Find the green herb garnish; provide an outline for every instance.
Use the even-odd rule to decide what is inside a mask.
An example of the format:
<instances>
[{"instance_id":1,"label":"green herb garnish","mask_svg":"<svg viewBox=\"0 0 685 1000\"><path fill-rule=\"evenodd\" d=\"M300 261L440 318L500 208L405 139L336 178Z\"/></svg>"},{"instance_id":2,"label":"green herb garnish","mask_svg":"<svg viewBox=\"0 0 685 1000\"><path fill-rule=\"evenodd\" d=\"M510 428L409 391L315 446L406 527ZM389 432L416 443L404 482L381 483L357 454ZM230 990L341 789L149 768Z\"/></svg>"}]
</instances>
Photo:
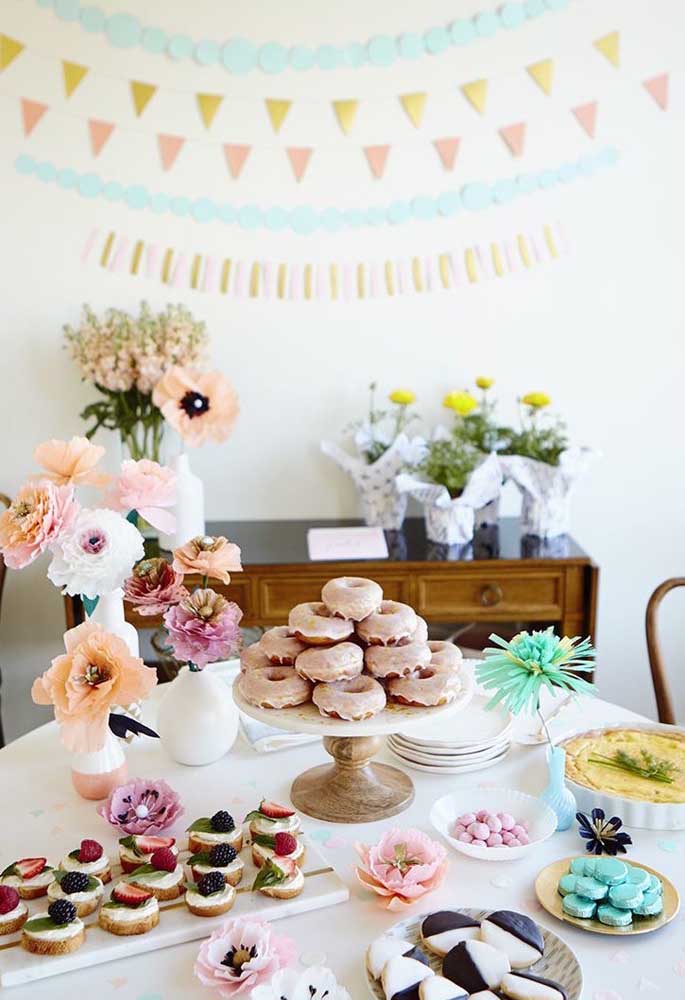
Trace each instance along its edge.
<instances>
[{"instance_id":1,"label":"green herb garnish","mask_svg":"<svg viewBox=\"0 0 685 1000\"><path fill-rule=\"evenodd\" d=\"M131 835L119 839L119 844L123 847L129 849L139 857L143 856L143 853L137 848L135 836ZM69 856L78 856L78 850Z\"/></svg>"},{"instance_id":2,"label":"green herb garnish","mask_svg":"<svg viewBox=\"0 0 685 1000\"><path fill-rule=\"evenodd\" d=\"M201 817L195 821L188 827L186 832L191 832L193 831L209 833L216 832L212 826L210 817Z\"/></svg>"},{"instance_id":3,"label":"green herb garnish","mask_svg":"<svg viewBox=\"0 0 685 1000\"><path fill-rule=\"evenodd\" d=\"M87 888L79 891L86 891L91 892L96 890L100 884L100 881L94 877L89 875L88 880ZM61 884L63 880L69 873L66 870L58 869L55 871L54 878L57 883ZM65 895L69 895L67 892Z\"/></svg>"},{"instance_id":4,"label":"green herb garnish","mask_svg":"<svg viewBox=\"0 0 685 1000\"><path fill-rule=\"evenodd\" d=\"M129 881L134 881L136 876L145 875L147 879L161 878L171 873L165 870L156 869L152 864L144 864L139 866L130 873Z\"/></svg>"},{"instance_id":5,"label":"green herb garnish","mask_svg":"<svg viewBox=\"0 0 685 1000\"><path fill-rule=\"evenodd\" d=\"M256 891L261 888L274 885L278 885L284 882L289 876L270 860L268 860L258 872L252 886L252 891Z\"/></svg>"},{"instance_id":6,"label":"green herb garnish","mask_svg":"<svg viewBox=\"0 0 685 1000\"><path fill-rule=\"evenodd\" d=\"M209 852L204 852L204 851L191 855L186 862L189 865L204 865L208 866L212 865ZM217 868L220 866L214 866Z\"/></svg>"},{"instance_id":7,"label":"green herb garnish","mask_svg":"<svg viewBox=\"0 0 685 1000\"><path fill-rule=\"evenodd\" d=\"M32 931L36 932L53 929L57 926L62 926L55 923L51 917L42 917L28 920L24 925L23 930Z\"/></svg>"},{"instance_id":8,"label":"green herb garnish","mask_svg":"<svg viewBox=\"0 0 685 1000\"><path fill-rule=\"evenodd\" d=\"M252 835L252 843L271 849L275 849L275 836L266 834L256 833Z\"/></svg>"},{"instance_id":9,"label":"green herb garnish","mask_svg":"<svg viewBox=\"0 0 685 1000\"><path fill-rule=\"evenodd\" d=\"M135 904L124 903L111 900L104 904L102 908L105 909L117 909L121 908L130 909L136 909L144 907L149 901L148 899Z\"/></svg>"},{"instance_id":10,"label":"green herb garnish","mask_svg":"<svg viewBox=\"0 0 685 1000\"><path fill-rule=\"evenodd\" d=\"M280 820L266 815L258 809L249 812L245 817L243 822L250 822L257 819L266 821L270 823L276 823Z\"/></svg>"},{"instance_id":11,"label":"green herb garnish","mask_svg":"<svg viewBox=\"0 0 685 1000\"><path fill-rule=\"evenodd\" d=\"M678 767L672 762L666 759L658 758L646 750L642 750L639 757L630 754L623 750L617 750L613 755L607 756L599 754L588 758L588 762L636 774L644 779L668 784L672 784L679 773Z\"/></svg>"}]
</instances>

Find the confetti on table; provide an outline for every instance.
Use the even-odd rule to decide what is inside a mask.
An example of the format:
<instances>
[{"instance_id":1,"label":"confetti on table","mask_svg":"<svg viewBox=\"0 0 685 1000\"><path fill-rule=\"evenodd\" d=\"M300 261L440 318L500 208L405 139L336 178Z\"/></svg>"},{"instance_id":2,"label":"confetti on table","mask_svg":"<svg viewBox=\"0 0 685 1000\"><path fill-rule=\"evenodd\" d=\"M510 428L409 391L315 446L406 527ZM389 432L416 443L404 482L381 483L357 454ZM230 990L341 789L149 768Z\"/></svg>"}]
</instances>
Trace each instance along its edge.
<instances>
[{"instance_id":1,"label":"confetti on table","mask_svg":"<svg viewBox=\"0 0 685 1000\"><path fill-rule=\"evenodd\" d=\"M673 967L673 972L677 975L681 977L685 978L685 960L682 960L675 963Z\"/></svg>"},{"instance_id":2,"label":"confetti on table","mask_svg":"<svg viewBox=\"0 0 685 1000\"><path fill-rule=\"evenodd\" d=\"M300 960L301 964L307 967L320 966L325 965L327 957L326 953L313 951L314 952L305 952L300 955Z\"/></svg>"},{"instance_id":3,"label":"confetti on table","mask_svg":"<svg viewBox=\"0 0 685 1000\"><path fill-rule=\"evenodd\" d=\"M642 992L650 992L659 991L660 987L656 984L650 980L643 976L639 981L639 990Z\"/></svg>"},{"instance_id":4,"label":"confetti on table","mask_svg":"<svg viewBox=\"0 0 685 1000\"><path fill-rule=\"evenodd\" d=\"M30 810L30 815L37 819L39 817L45 814L43 809L36 809L34 810Z\"/></svg>"},{"instance_id":5,"label":"confetti on table","mask_svg":"<svg viewBox=\"0 0 685 1000\"><path fill-rule=\"evenodd\" d=\"M319 829L312 831L309 835L312 839L320 843L323 843L328 840L331 835L330 831L323 829Z\"/></svg>"},{"instance_id":6,"label":"confetti on table","mask_svg":"<svg viewBox=\"0 0 685 1000\"><path fill-rule=\"evenodd\" d=\"M616 992L612 990L608 990L604 991L598 991L593 994L593 1000L623 1000L622 996Z\"/></svg>"},{"instance_id":7,"label":"confetti on table","mask_svg":"<svg viewBox=\"0 0 685 1000\"><path fill-rule=\"evenodd\" d=\"M115 977L109 981L111 985L114 989L118 989L126 985L128 981L125 977Z\"/></svg>"},{"instance_id":8,"label":"confetti on table","mask_svg":"<svg viewBox=\"0 0 685 1000\"><path fill-rule=\"evenodd\" d=\"M494 887L503 889L511 887L513 883L511 878L504 876L497 876L491 879L491 883Z\"/></svg>"},{"instance_id":9,"label":"confetti on table","mask_svg":"<svg viewBox=\"0 0 685 1000\"><path fill-rule=\"evenodd\" d=\"M336 837L334 836L329 839L323 843L324 848L337 849L342 849L348 846L348 841L341 837Z\"/></svg>"},{"instance_id":10,"label":"confetti on table","mask_svg":"<svg viewBox=\"0 0 685 1000\"><path fill-rule=\"evenodd\" d=\"M670 853L676 853L678 850L678 845L674 842L666 840L661 840L657 842L657 847L661 850Z\"/></svg>"},{"instance_id":11,"label":"confetti on table","mask_svg":"<svg viewBox=\"0 0 685 1000\"><path fill-rule=\"evenodd\" d=\"M610 961L613 963L623 964L628 961L628 956L627 952L623 950L619 950L610 957Z\"/></svg>"}]
</instances>

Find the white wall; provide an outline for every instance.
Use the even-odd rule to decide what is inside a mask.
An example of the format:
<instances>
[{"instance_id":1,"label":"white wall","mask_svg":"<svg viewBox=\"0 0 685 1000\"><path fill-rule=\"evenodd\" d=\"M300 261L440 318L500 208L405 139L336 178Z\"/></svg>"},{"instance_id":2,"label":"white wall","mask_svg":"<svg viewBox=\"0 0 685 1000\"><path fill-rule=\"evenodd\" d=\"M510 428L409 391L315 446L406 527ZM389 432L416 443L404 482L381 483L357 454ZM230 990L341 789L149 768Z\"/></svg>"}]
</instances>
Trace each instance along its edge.
<instances>
[{"instance_id":1,"label":"white wall","mask_svg":"<svg viewBox=\"0 0 685 1000\"><path fill-rule=\"evenodd\" d=\"M30 3L4 0L3 30L26 41L28 51L0 78L1 95L43 100L54 108L25 141L16 100L0 100L2 228L2 489L12 493L31 469L30 455L37 441L80 431L77 412L92 396L61 349L61 323L77 319L80 302L134 308L142 296L158 307L180 298L210 325L214 361L231 377L241 395L242 417L228 445L202 449L195 461L207 484L209 515L236 518L331 516L354 513L354 495L342 475L317 450L318 437L332 434L364 408L368 380L414 387L429 422L439 417L442 393L482 372L496 376L505 417L517 392L540 387L550 392L576 438L604 452L574 500L573 533L601 565L599 622L600 680L605 694L633 708L654 712L642 629L645 603L655 583L685 570L682 509L683 254L683 57L675 42L685 28L685 11L677 0L663 0L654 10L635 2L573 0L568 10L469 47L390 68L232 78L221 69L179 64L136 50L122 52ZM92 226L201 252L272 259L357 259L434 251L518 232L533 221L562 221L573 245L571 255L546 269L445 294L346 303L266 302L169 290L155 282L81 265L78 257ZM262 204L365 205L560 163L606 143L621 148L621 165L592 179L477 214L340 235L301 237L199 223L112 206L16 175L12 161L21 152L156 190ZM134 6L141 20L200 36L335 42L423 28L483 9L485 2L367 3L355 0L324 10L312 0L254 5L143 0ZM7 581L1 632L8 730L16 733L32 679L61 647L62 604L40 563ZM191 98L160 93L140 121L133 116L125 80L152 80L179 90L229 93L244 100L225 101L209 137L248 140L256 146L240 183L229 180L218 146L188 145L170 174L160 172L153 132L166 131L207 140ZM685 635L682 594L664 611L664 633L683 718L685 682L679 668ZM350 96L377 98L362 106L353 140L343 139L323 98ZM384 181L372 181L360 152L340 153L341 147L386 141L397 143ZM92 114L147 134L117 133L93 164L83 121ZM274 146L313 144L329 149L314 156L304 184L295 185L285 158ZM457 94L457 84L483 75L492 80L489 113L481 120ZM304 99L276 138L257 99L284 95ZM529 122L528 148L521 164L507 156L495 128L523 118ZM432 93L422 132L412 130L392 95L416 90ZM522 66L549 55L557 60L554 96L546 99L525 77ZM666 68L672 71L671 109L662 114L643 92L639 81ZM455 174L444 174L427 140L449 133L464 137ZM70 58L94 69L67 104L62 94L58 58ZM601 102L595 147L574 122L567 108L595 97ZM622 31L622 68L616 71L592 49L591 40L617 27Z\"/></svg>"}]
</instances>

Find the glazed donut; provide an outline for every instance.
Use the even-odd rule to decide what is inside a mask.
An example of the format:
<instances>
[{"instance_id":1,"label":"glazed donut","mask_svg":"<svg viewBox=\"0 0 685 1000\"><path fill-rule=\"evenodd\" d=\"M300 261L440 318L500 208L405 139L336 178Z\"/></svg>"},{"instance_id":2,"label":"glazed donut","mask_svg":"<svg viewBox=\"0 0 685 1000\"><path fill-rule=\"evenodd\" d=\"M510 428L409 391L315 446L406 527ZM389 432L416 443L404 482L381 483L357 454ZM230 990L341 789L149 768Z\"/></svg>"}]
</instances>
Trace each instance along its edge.
<instances>
[{"instance_id":1,"label":"glazed donut","mask_svg":"<svg viewBox=\"0 0 685 1000\"><path fill-rule=\"evenodd\" d=\"M412 642L428 643L428 627L425 619L417 615L417 626L411 638Z\"/></svg>"},{"instance_id":2,"label":"glazed donut","mask_svg":"<svg viewBox=\"0 0 685 1000\"><path fill-rule=\"evenodd\" d=\"M332 616L330 612L322 602L310 602L296 605L289 613L289 628L291 633L309 645L330 645L347 639L354 633L354 623Z\"/></svg>"},{"instance_id":3,"label":"glazed donut","mask_svg":"<svg viewBox=\"0 0 685 1000\"><path fill-rule=\"evenodd\" d=\"M441 641L429 641L428 646L431 652L431 665L438 667L443 667L453 670L459 670L463 657L461 650L453 642Z\"/></svg>"},{"instance_id":4,"label":"glazed donut","mask_svg":"<svg viewBox=\"0 0 685 1000\"><path fill-rule=\"evenodd\" d=\"M385 691L378 681L367 675L361 675L350 680L319 684L315 686L312 699L324 716L351 721L359 721L371 718L383 710L386 704Z\"/></svg>"},{"instance_id":5,"label":"glazed donut","mask_svg":"<svg viewBox=\"0 0 685 1000\"><path fill-rule=\"evenodd\" d=\"M322 600L331 613L335 616L356 621L360 621L380 608L383 597L382 588L375 582L365 578L349 577L340 577L328 581L324 586L321 593Z\"/></svg>"},{"instance_id":6,"label":"glazed donut","mask_svg":"<svg viewBox=\"0 0 685 1000\"><path fill-rule=\"evenodd\" d=\"M293 665L297 656L306 648L302 642L290 634L289 628L285 626L277 626L265 631L260 640L260 648L274 665Z\"/></svg>"},{"instance_id":7,"label":"glazed donut","mask_svg":"<svg viewBox=\"0 0 685 1000\"><path fill-rule=\"evenodd\" d=\"M377 645L369 646L364 655L365 666L369 673L377 678L386 679L396 678L408 675L418 669L429 665L431 661L431 652L427 644L413 641L407 644L398 646L381 646Z\"/></svg>"},{"instance_id":8,"label":"glazed donut","mask_svg":"<svg viewBox=\"0 0 685 1000\"><path fill-rule=\"evenodd\" d=\"M388 684L388 692L391 699L402 704L419 707L431 707L445 705L454 700L461 686L460 681L453 670L445 667L439 667L432 664L421 669L409 676L391 680Z\"/></svg>"},{"instance_id":9,"label":"glazed donut","mask_svg":"<svg viewBox=\"0 0 685 1000\"><path fill-rule=\"evenodd\" d=\"M237 682L240 692L248 703L264 709L282 709L296 706L311 700L312 685L298 674L293 667L272 665L263 669L249 671L241 675Z\"/></svg>"},{"instance_id":10,"label":"glazed donut","mask_svg":"<svg viewBox=\"0 0 685 1000\"><path fill-rule=\"evenodd\" d=\"M300 653L295 662L295 668L300 675L306 679L316 682L331 682L351 679L361 674L364 664L364 654L359 646L350 642L343 642L333 646L312 648Z\"/></svg>"},{"instance_id":11,"label":"glazed donut","mask_svg":"<svg viewBox=\"0 0 685 1000\"><path fill-rule=\"evenodd\" d=\"M381 604L380 609L357 624L357 631L361 638L369 644L376 645L392 646L409 642L417 626L417 617L413 609L407 605L399 602L384 600Z\"/></svg>"},{"instance_id":12,"label":"glazed donut","mask_svg":"<svg viewBox=\"0 0 685 1000\"><path fill-rule=\"evenodd\" d=\"M272 665L270 660L266 655L261 647L259 641L243 649L240 653L240 668L242 672L265 668Z\"/></svg>"}]
</instances>

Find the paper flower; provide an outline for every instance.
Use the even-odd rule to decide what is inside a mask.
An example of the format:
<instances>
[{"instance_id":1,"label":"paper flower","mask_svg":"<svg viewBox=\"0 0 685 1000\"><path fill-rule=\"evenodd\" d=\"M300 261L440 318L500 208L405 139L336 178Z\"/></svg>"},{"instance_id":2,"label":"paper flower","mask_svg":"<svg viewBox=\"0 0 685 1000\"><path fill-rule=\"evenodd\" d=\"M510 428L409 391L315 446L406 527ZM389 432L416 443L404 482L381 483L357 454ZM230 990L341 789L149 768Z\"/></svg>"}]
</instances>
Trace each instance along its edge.
<instances>
[{"instance_id":1,"label":"paper flower","mask_svg":"<svg viewBox=\"0 0 685 1000\"><path fill-rule=\"evenodd\" d=\"M111 477L95 468L105 453L105 448L91 443L87 438L80 436L73 436L70 441L52 439L39 444L34 451L34 459L45 471L45 477L59 485L88 485L103 487L108 483Z\"/></svg>"},{"instance_id":2,"label":"paper flower","mask_svg":"<svg viewBox=\"0 0 685 1000\"><path fill-rule=\"evenodd\" d=\"M146 616L162 614L171 606L190 596L183 583L183 575L174 570L164 558L156 558L144 559L135 566L132 574L124 583L124 600L133 605L138 614Z\"/></svg>"},{"instance_id":3,"label":"paper flower","mask_svg":"<svg viewBox=\"0 0 685 1000\"><path fill-rule=\"evenodd\" d=\"M58 486L47 480L24 484L9 507L0 514L0 551L8 567L19 570L30 564L47 549L56 545L60 538L71 529L80 509L71 486Z\"/></svg>"},{"instance_id":4,"label":"paper flower","mask_svg":"<svg viewBox=\"0 0 685 1000\"><path fill-rule=\"evenodd\" d=\"M226 585L230 582L229 572L242 571L240 548L222 536L198 536L174 551L173 568L178 572L184 574L196 574L218 580Z\"/></svg>"},{"instance_id":5,"label":"paper flower","mask_svg":"<svg viewBox=\"0 0 685 1000\"><path fill-rule=\"evenodd\" d=\"M489 389L493 385L495 380L491 377L481 376L477 376L475 382L477 387L485 391Z\"/></svg>"},{"instance_id":6,"label":"paper flower","mask_svg":"<svg viewBox=\"0 0 685 1000\"><path fill-rule=\"evenodd\" d=\"M236 652L240 644L239 623L243 613L236 603L228 601L211 589L196 589L192 595L168 610L164 616L164 623L167 629L171 648L176 659L190 662L200 668L211 662L228 658Z\"/></svg>"},{"instance_id":7,"label":"paper flower","mask_svg":"<svg viewBox=\"0 0 685 1000\"><path fill-rule=\"evenodd\" d=\"M137 461L129 460L122 462L121 471L106 498L107 504L115 510L126 513L135 511L158 530L167 533L173 532L176 524L176 516L164 508L174 507L176 500L176 475L173 470L147 458Z\"/></svg>"},{"instance_id":8,"label":"paper flower","mask_svg":"<svg viewBox=\"0 0 685 1000\"><path fill-rule=\"evenodd\" d=\"M237 396L231 385L220 372L215 371L202 373L192 369L175 366L167 371L155 386L153 392L153 402L161 411L167 422L177 431L187 444L197 446L209 440L221 442L228 438L239 412Z\"/></svg>"},{"instance_id":9,"label":"paper flower","mask_svg":"<svg viewBox=\"0 0 685 1000\"><path fill-rule=\"evenodd\" d=\"M535 409L540 409L546 407L551 404L551 399L549 395L543 392L530 392L521 397L521 403Z\"/></svg>"},{"instance_id":10,"label":"paper flower","mask_svg":"<svg viewBox=\"0 0 685 1000\"><path fill-rule=\"evenodd\" d=\"M467 391L455 391L448 392L443 399L443 406L452 410L461 417L466 416L478 407L478 401Z\"/></svg>"},{"instance_id":11,"label":"paper flower","mask_svg":"<svg viewBox=\"0 0 685 1000\"><path fill-rule=\"evenodd\" d=\"M122 587L133 565L144 556L143 539L137 529L119 513L108 509L84 509L79 512L68 533L62 534L55 545L53 558L48 568L48 577L55 585L63 588L63 593L82 596L93 599Z\"/></svg>"},{"instance_id":12,"label":"paper flower","mask_svg":"<svg viewBox=\"0 0 685 1000\"><path fill-rule=\"evenodd\" d=\"M346 989L338 984L335 976L329 968L314 966L301 971L290 968L278 971L269 984L257 986L251 994L251 1000L350 1000L350 995Z\"/></svg>"},{"instance_id":13,"label":"paper flower","mask_svg":"<svg viewBox=\"0 0 685 1000\"><path fill-rule=\"evenodd\" d=\"M106 739L110 709L114 705L127 706L148 696L157 682L156 671L145 666L141 658L132 656L123 640L107 632L97 623L88 621L64 633L66 653L55 658L47 671L33 682L32 699L37 704L54 706L56 720L60 726L62 740L66 747L75 752L90 752L102 749Z\"/></svg>"},{"instance_id":14,"label":"paper flower","mask_svg":"<svg viewBox=\"0 0 685 1000\"><path fill-rule=\"evenodd\" d=\"M112 790L105 803L99 806L97 812L111 825L129 835L154 835L171 826L185 812L178 794L162 779L151 780L137 778Z\"/></svg>"},{"instance_id":15,"label":"paper flower","mask_svg":"<svg viewBox=\"0 0 685 1000\"><path fill-rule=\"evenodd\" d=\"M492 633L489 638L502 649L485 648L484 659L476 665L476 677L485 689L494 693L486 708L490 709L500 704L514 715L526 709L532 713L538 711L541 688L545 687L552 692L556 687L572 693L595 694L594 685L576 676L576 672L587 672L592 670L595 651L589 639L557 637L551 626L544 631L520 632L509 643Z\"/></svg>"},{"instance_id":16,"label":"paper flower","mask_svg":"<svg viewBox=\"0 0 685 1000\"><path fill-rule=\"evenodd\" d=\"M439 886L446 874L448 863L446 849L439 843L432 840L420 830L394 828L384 835L375 846L356 844L355 848L362 861L362 866L355 868L357 877L361 884L382 896L382 906L395 911L412 905L427 893Z\"/></svg>"},{"instance_id":17,"label":"paper flower","mask_svg":"<svg viewBox=\"0 0 685 1000\"><path fill-rule=\"evenodd\" d=\"M413 404L416 400L416 396L414 392L408 389L398 388L389 393L389 400L394 403L401 406L407 406Z\"/></svg>"},{"instance_id":18,"label":"paper flower","mask_svg":"<svg viewBox=\"0 0 685 1000\"><path fill-rule=\"evenodd\" d=\"M625 832L620 830L624 822L618 817L613 817L607 821L604 812L601 808L593 808L590 818L581 812L576 813L576 818L579 824L579 833L581 837L587 840L586 851L598 855L605 853L614 856L618 853L627 853L626 849L627 845L632 845L632 838Z\"/></svg>"},{"instance_id":19,"label":"paper flower","mask_svg":"<svg viewBox=\"0 0 685 1000\"><path fill-rule=\"evenodd\" d=\"M221 998L230 998L240 995L249 998L256 987L270 982L280 969L293 965L297 954L295 943L288 937L274 934L270 923L246 917L227 921L202 943L194 967L194 972L203 985L216 989Z\"/></svg>"}]
</instances>

